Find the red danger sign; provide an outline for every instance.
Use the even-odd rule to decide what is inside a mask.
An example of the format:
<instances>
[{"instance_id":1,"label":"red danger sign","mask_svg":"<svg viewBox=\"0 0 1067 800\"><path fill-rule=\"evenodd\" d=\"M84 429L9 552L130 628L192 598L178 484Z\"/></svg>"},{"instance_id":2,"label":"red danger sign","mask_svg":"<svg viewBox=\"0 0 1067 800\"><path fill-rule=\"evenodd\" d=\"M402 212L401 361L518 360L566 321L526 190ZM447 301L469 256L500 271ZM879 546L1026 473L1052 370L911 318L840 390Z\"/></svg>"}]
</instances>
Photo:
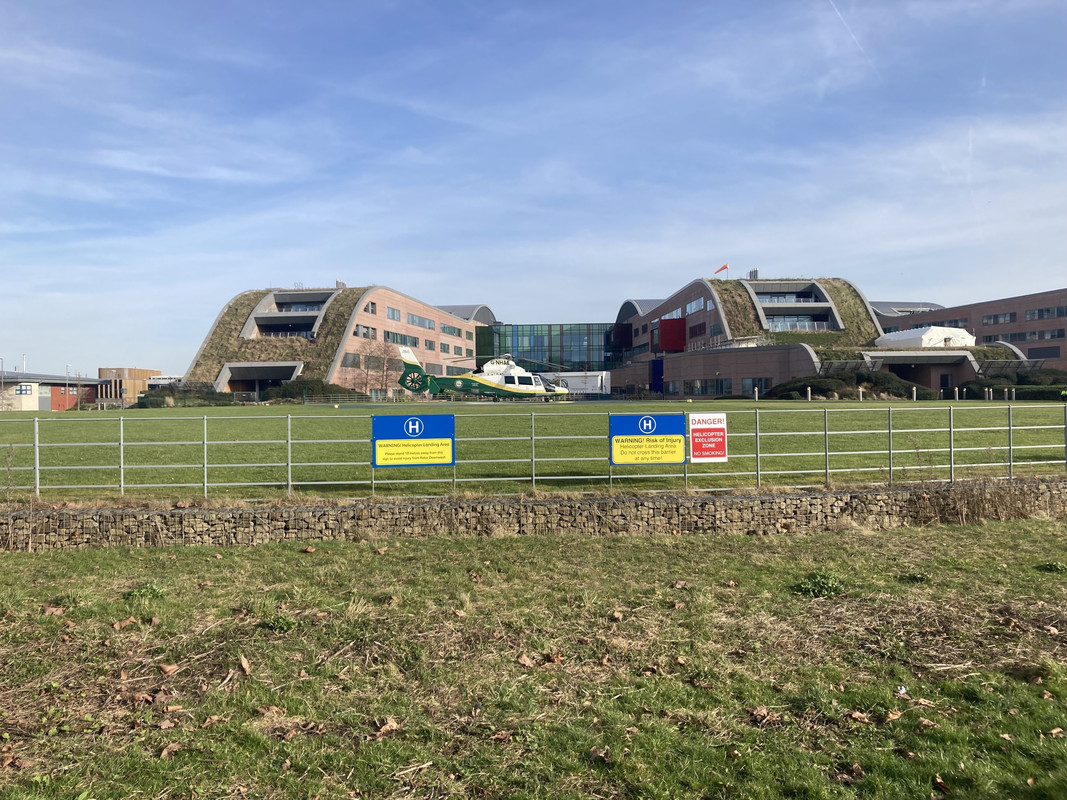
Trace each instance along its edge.
<instances>
[{"instance_id":1,"label":"red danger sign","mask_svg":"<svg viewBox=\"0 0 1067 800\"><path fill-rule=\"evenodd\" d=\"M728 460L727 445L727 428L726 415L722 413L709 413L697 414L689 414L690 458L691 462L724 462Z\"/></svg>"}]
</instances>

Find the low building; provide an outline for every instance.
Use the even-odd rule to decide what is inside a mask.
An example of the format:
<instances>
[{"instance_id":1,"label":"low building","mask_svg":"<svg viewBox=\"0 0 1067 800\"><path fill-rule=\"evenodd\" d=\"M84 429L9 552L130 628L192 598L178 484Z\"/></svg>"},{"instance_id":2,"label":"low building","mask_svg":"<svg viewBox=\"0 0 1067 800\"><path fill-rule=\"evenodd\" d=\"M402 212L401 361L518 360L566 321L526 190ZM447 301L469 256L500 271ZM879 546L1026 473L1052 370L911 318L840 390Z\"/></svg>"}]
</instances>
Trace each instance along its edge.
<instances>
[{"instance_id":1,"label":"low building","mask_svg":"<svg viewBox=\"0 0 1067 800\"><path fill-rule=\"evenodd\" d=\"M98 369L98 377L101 381L98 392L98 402L123 407L135 403L138 397L151 387L152 379L161 375L161 371L157 370L125 367L103 367Z\"/></svg>"},{"instance_id":2,"label":"low building","mask_svg":"<svg viewBox=\"0 0 1067 800\"><path fill-rule=\"evenodd\" d=\"M99 388L102 381L79 376L0 371L0 411L62 411L97 402Z\"/></svg>"},{"instance_id":3,"label":"low building","mask_svg":"<svg viewBox=\"0 0 1067 800\"><path fill-rule=\"evenodd\" d=\"M878 314L886 333L930 326L938 326L963 329L974 335L978 344L989 345L1004 341L1013 345L1029 360L1041 360L1046 368L1067 370L1067 287L1044 292L998 299L950 307L939 307L935 309L890 315Z\"/></svg>"}]
</instances>

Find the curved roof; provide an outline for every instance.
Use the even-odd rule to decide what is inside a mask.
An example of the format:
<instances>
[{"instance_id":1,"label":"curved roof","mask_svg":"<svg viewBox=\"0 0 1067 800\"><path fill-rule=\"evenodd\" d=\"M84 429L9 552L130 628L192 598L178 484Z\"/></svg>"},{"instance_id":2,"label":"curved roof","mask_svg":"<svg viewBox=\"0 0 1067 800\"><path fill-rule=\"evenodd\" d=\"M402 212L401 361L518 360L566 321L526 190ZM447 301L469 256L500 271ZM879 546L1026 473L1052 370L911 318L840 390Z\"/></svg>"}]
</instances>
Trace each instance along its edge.
<instances>
[{"instance_id":1,"label":"curved roof","mask_svg":"<svg viewBox=\"0 0 1067 800\"><path fill-rule=\"evenodd\" d=\"M665 302L665 299L628 299L622 304L616 318L616 323L621 323L635 316L642 316L648 313L657 306Z\"/></svg>"},{"instance_id":2,"label":"curved roof","mask_svg":"<svg viewBox=\"0 0 1067 800\"><path fill-rule=\"evenodd\" d=\"M500 324L492 311L487 305L481 304L471 304L469 305L437 305L435 307L445 312L469 321L474 321L489 325Z\"/></svg>"}]
</instances>

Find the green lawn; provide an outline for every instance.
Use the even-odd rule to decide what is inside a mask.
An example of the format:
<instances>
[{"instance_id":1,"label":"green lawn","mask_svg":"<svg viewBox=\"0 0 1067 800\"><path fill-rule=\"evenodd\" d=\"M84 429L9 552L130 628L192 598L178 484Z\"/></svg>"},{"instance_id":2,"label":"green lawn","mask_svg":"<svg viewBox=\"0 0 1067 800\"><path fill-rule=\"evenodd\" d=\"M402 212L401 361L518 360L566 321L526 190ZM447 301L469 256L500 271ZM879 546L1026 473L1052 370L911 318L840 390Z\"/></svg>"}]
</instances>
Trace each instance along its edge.
<instances>
[{"instance_id":1,"label":"green lawn","mask_svg":"<svg viewBox=\"0 0 1067 800\"><path fill-rule=\"evenodd\" d=\"M886 533L851 531L799 536L433 538L289 544L246 549L123 549L0 555L0 795L11 798L259 798L432 797L629 798L1064 798L1067 785L1067 522L1034 520Z\"/></svg>"}]
</instances>

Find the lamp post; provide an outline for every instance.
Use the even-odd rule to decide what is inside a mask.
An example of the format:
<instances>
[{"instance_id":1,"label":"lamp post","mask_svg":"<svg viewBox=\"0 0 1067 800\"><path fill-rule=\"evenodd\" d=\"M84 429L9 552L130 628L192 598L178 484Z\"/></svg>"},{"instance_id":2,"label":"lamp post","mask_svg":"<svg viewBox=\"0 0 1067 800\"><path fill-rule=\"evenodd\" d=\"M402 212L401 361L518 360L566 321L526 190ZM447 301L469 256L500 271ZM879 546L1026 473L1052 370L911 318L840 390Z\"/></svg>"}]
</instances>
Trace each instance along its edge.
<instances>
[{"instance_id":1,"label":"lamp post","mask_svg":"<svg viewBox=\"0 0 1067 800\"><path fill-rule=\"evenodd\" d=\"M66 364L66 376L64 394L64 410L69 410L69 392L70 364Z\"/></svg>"}]
</instances>

